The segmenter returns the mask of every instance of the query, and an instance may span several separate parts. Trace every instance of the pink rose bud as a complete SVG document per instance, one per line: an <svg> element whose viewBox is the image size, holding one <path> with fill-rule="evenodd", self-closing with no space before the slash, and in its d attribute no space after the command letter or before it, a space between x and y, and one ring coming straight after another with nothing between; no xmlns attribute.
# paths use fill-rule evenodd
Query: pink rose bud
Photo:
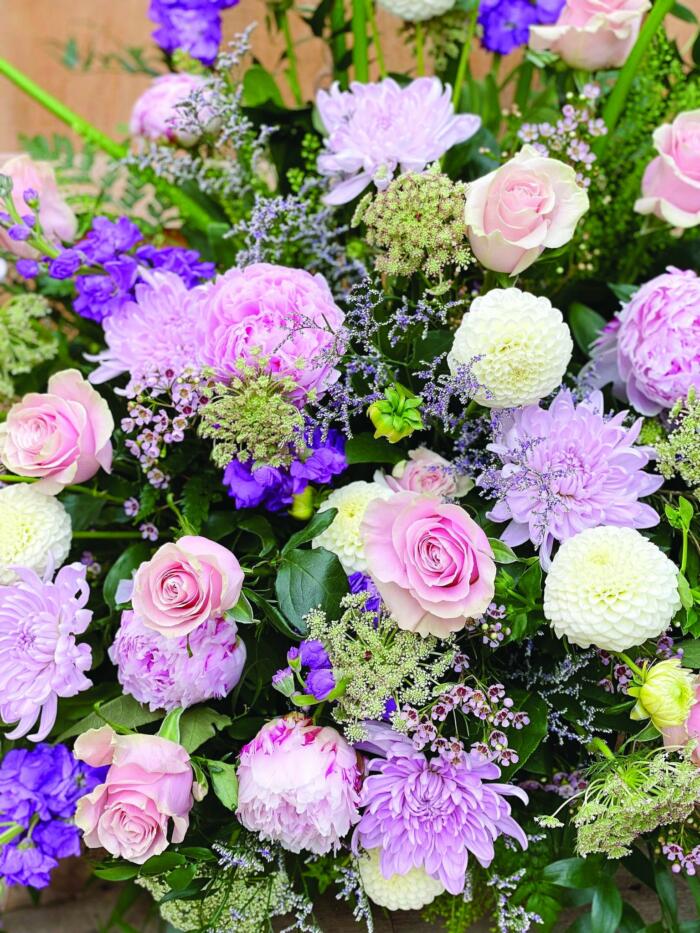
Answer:
<svg viewBox="0 0 700 933"><path fill-rule="evenodd" d="M380 477L394 491L409 491L450 498L464 496L474 484L470 478L459 474L451 463L438 454L424 447L420 447L409 452L409 460L404 460L395 465L390 476Z"/></svg>
<svg viewBox="0 0 700 933"><path fill-rule="evenodd" d="M107 472L111 472L112 454L111 436L114 429L114 422L107 403L76 369L61 371L50 377L46 393L29 393L11 408L5 421L0 427L0 459L9 470L22 476L41 478L36 487L50 494L58 493L68 484L79 483L91 478L101 467Z"/></svg>
<svg viewBox="0 0 700 933"><path fill-rule="evenodd" d="M530 28L530 47L536 51L548 50L559 55L564 62L574 68L592 71L609 68L619 68L625 63L638 36L644 13L651 8L650 0L567 0L556 23L552 25L537 25Z"/></svg>
<svg viewBox="0 0 700 933"><path fill-rule="evenodd" d="M173 638L185 636L210 618L222 616L236 605L240 596L244 577L237 558L223 546L204 537L187 535L182 537L175 543L167 543L158 550L152 559L139 567L134 578L132 601L133 608L143 624L164 636Z"/></svg>
<svg viewBox="0 0 700 933"><path fill-rule="evenodd" d="M132 134L149 140L177 142L185 146L194 144L202 133L209 129L214 116L205 104L207 81L204 77L187 73L173 73L163 75L155 79L148 88L135 102L130 119L130 130ZM180 106L191 97L193 106ZM194 97L196 91L202 92Z"/></svg>
<svg viewBox="0 0 700 933"><path fill-rule="evenodd" d="M189 813L194 801L193 772L188 752L178 743L156 736L136 734L118 735L109 725L83 733L75 742L74 755L94 767L109 765L104 782L78 801L75 823L83 831L85 844L92 848L104 848L114 856L139 864L164 851L171 842L178 843L184 839L189 825Z"/></svg>
<svg viewBox="0 0 700 933"><path fill-rule="evenodd" d="M38 194L39 200L38 218L45 236L52 242L58 244L73 241L77 232L77 218L60 193L53 168L48 162L34 162L26 153L11 158L0 164L0 174L9 176L14 181L11 197L15 207L22 217L30 212L23 198L24 191L33 190ZM0 227L0 248L5 249L20 258L35 258L37 254L36 250L25 242L12 239L6 231Z"/></svg>
<svg viewBox="0 0 700 933"><path fill-rule="evenodd" d="M642 214L652 214L680 230L700 225L700 109L678 114L671 124L663 124L654 131L653 142L659 154L647 167L642 180L642 197L635 202L635 210Z"/></svg>
<svg viewBox="0 0 700 933"><path fill-rule="evenodd" d="M515 157L493 172L470 183L467 194L465 217L471 247L478 261L488 269L514 276L522 272L535 262L546 248L559 248L571 240L577 223L588 209L589 203L587 192L577 183L574 169L558 160L540 155L533 146L525 145Z"/></svg>

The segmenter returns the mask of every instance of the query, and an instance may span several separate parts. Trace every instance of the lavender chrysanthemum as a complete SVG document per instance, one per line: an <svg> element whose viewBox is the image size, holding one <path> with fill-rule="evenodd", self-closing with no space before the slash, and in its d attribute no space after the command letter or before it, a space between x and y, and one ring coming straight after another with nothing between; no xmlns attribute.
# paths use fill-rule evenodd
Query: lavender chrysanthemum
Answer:
<svg viewBox="0 0 700 933"><path fill-rule="evenodd" d="M641 419L629 428L624 427L627 411L605 420L602 393L595 392L577 406L569 390L561 390L546 410L535 404L517 411L490 448L502 461L502 467L484 473L477 481L501 499L487 517L496 522L511 521L500 538L512 547L529 540L540 548L540 558L545 569L549 566L553 543L564 541L584 529L604 524L640 528L653 527L660 520L654 508L637 500L656 491L662 485L663 477L643 472L650 459L647 449L634 446L642 425Z"/></svg>
<svg viewBox="0 0 700 933"><path fill-rule="evenodd" d="M527 803L528 798L523 790L512 785L484 783L500 776L500 768L475 752L470 752L457 766L442 758L430 760L421 755L372 760L361 793L360 803L363 813L353 835L353 848L381 849L380 868L385 877L405 874L413 868L421 867L432 877L441 881L453 895L464 891L469 852L486 868L494 858L494 841L501 834L512 836L526 849L527 837L513 817L505 796L512 795Z"/></svg>
<svg viewBox="0 0 700 933"><path fill-rule="evenodd" d="M53 582L45 582L33 571L27 568L16 568L17 583L0 587L0 715L5 723L19 723L5 738L16 739L27 735L40 717L38 730L28 737L36 742L44 739L55 723L58 697L72 697L92 685L84 672L90 669L92 657L88 644L76 644L76 636L85 632L92 618L92 611L85 608L89 597L85 565L74 563L59 570Z"/></svg>
<svg viewBox="0 0 700 933"><path fill-rule="evenodd" d="M435 77L421 77L402 88L391 77L369 85L353 81L349 91L342 91L336 82L329 91L320 91L317 96L317 105L321 119L328 133L324 150L317 159L319 172L334 179L331 190L324 200L329 204L341 205L357 197L372 181L381 190L387 187L398 167L402 171L421 172L454 145L465 141L476 133L481 123L480 118L472 114L455 114L451 99L451 89Z"/></svg>

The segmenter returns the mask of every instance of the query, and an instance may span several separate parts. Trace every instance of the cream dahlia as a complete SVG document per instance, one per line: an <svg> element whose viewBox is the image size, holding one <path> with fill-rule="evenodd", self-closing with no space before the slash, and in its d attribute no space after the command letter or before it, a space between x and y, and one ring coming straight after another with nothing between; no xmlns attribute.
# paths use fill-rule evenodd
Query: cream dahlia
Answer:
<svg viewBox="0 0 700 933"><path fill-rule="evenodd" d="M312 547L322 547L336 554L348 574L360 571L365 572L368 568L360 528L367 506L376 499L390 499L394 492L381 484L362 481L355 481L332 492L319 509L320 513L331 507L337 509L337 514L330 526L312 541Z"/></svg>
<svg viewBox="0 0 700 933"><path fill-rule="evenodd" d="M64 562L69 553L71 542L71 518L61 502L52 496L40 493L28 485L17 485L0 488L0 584L5 585L13 583L18 579L13 568L20 567L35 571L42 578L49 568L55 570Z"/></svg>
<svg viewBox="0 0 700 933"><path fill-rule="evenodd" d="M374 903L390 910L418 910L429 904L438 896L444 892L445 888L441 881L430 876L422 866L411 868L406 874L395 874L385 877L380 866L380 848L374 848L362 854L358 859L358 869L365 892Z"/></svg>

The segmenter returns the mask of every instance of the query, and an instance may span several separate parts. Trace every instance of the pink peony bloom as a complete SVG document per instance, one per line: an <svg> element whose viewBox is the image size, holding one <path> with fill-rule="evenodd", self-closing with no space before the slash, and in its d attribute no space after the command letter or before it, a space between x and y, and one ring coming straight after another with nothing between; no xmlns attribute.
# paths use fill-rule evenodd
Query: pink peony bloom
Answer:
<svg viewBox="0 0 700 933"><path fill-rule="evenodd" d="M14 568L19 582L0 587L0 715L5 723L18 722L18 726L4 738L15 740L27 735L40 717L38 730L28 737L34 741L42 741L55 724L58 697L72 697L91 686L91 682L85 675L92 663L91 648L86 644L76 644L76 636L85 632L92 618L92 611L86 608L89 596L85 565L74 563L59 570L53 582L45 582L33 571L26 568Z"/></svg>
<svg viewBox="0 0 700 933"><path fill-rule="evenodd" d="M188 126L191 122L190 113L197 123L207 124L208 115L204 107L197 112L199 101L206 97L207 79L201 76L184 72L164 74L154 79L148 89L137 99L132 110L130 121L130 130L133 135L152 140L165 140L191 146L197 140L197 134ZM193 106L186 110L181 105L190 98Z"/></svg>
<svg viewBox="0 0 700 933"><path fill-rule="evenodd" d="M525 145L511 160L494 171L470 183L467 193L465 216L470 244L477 259L485 268L515 276L522 272L535 262L546 248L559 248L571 240L578 222L589 207L588 194L577 182L574 169L559 160L540 155L532 146Z"/></svg>
<svg viewBox="0 0 700 933"><path fill-rule="evenodd" d="M25 202L23 196L26 191L33 191L39 196L38 219L45 235L50 241L58 245L65 242L72 242L76 236L78 224L76 216L60 193L53 168L48 162L34 162L26 153L10 158L0 165L0 173L9 177L13 180L12 201L21 217L32 213ZM0 248L8 250L19 258L34 258L37 254L36 250L25 242L13 240L6 231L0 228Z"/></svg>
<svg viewBox="0 0 700 933"><path fill-rule="evenodd" d="M390 476L386 476L380 473L374 480L382 482L394 491L409 491L447 498L464 496L473 485L473 481L468 477L458 474L451 463L438 454L424 447L409 451L408 460L404 460L395 465Z"/></svg>
<svg viewBox="0 0 700 933"><path fill-rule="evenodd" d="M588 380L600 387L612 381L615 395L626 399L641 415L652 416L673 406L677 400L686 397L691 387L700 388L700 280L694 271L668 267L667 272L643 284L606 328L593 347L593 361Z"/></svg>
<svg viewBox="0 0 700 933"><path fill-rule="evenodd" d="M92 478L101 466L107 472L111 472L112 454L111 436L114 429L114 422L107 403L83 377L79 371L71 369L50 376L46 393L30 393L10 408L6 421L0 427L0 459L10 471L23 476L42 478L35 487L52 494L60 492L66 485Z"/></svg>
<svg viewBox="0 0 700 933"><path fill-rule="evenodd" d="M339 377L330 360L344 316L336 304L325 279L320 274L312 275L303 270L257 262L242 269L234 268L221 275L209 286L202 309L197 339L202 363L214 369L219 378L225 380L238 372L240 363L255 365L262 355L273 373L294 379L299 389L291 396L302 403L311 392L319 396Z"/></svg>
<svg viewBox="0 0 700 933"><path fill-rule="evenodd" d="M265 724L255 738L242 749L238 771L239 788L237 817L248 830L259 833L261 838L279 842L284 848L297 853L303 850L324 854L337 849L342 839L359 817L357 805L361 780L360 757L334 728L317 726L309 719L296 713Z"/></svg>
<svg viewBox="0 0 700 933"><path fill-rule="evenodd" d="M387 500L377 499L368 505L360 528L370 574L381 596L400 628L426 635L431 634L444 637L450 632L462 629L467 619L482 614L493 598L496 569L492 549L484 532L460 506L444 503L435 498L401 491Z"/></svg>
<svg viewBox="0 0 700 933"><path fill-rule="evenodd" d="M179 744L161 737L141 734L117 735L109 725L83 733L76 741L74 748L75 757L94 767L109 765L105 781L78 801L75 823L83 831L85 844L92 848L102 847L115 856L139 864L164 851L171 841L177 843L184 839L189 823L189 812L193 804L193 773L187 751ZM172 820L172 832L169 840L170 820Z"/></svg>
<svg viewBox="0 0 700 933"><path fill-rule="evenodd" d="M549 50L560 56L569 67L591 71L621 67L626 61L637 38L644 14L651 6L650 0L567 0L555 25L537 25L530 28L530 47L537 51Z"/></svg>
<svg viewBox="0 0 700 933"><path fill-rule="evenodd" d="M684 748L691 740L696 743L691 756L694 763L700 768L700 683L695 686L695 701L684 725L663 728L662 732L664 744L667 748L673 748L677 749Z"/></svg>
<svg viewBox="0 0 700 933"><path fill-rule="evenodd" d="M437 77L421 77L402 88L391 77L368 85L352 81L349 91L341 91L337 82L327 91L319 91L316 102L321 119L328 133L324 150L317 159L319 172L336 180L325 200L327 204L340 205L352 200L372 182L381 190L387 187L398 167L401 172L422 172L428 164L437 160L451 147L472 137L481 125L480 117L470 114L455 114L449 85L443 86Z"/></svg>
<svg viewBox="0 0 700 933"><path fill-rule="evenodd" d="M138 614L143 625L169 639L183 637L211 618L221 616L236 605L240 596L244 577L237 558L220 544L200 536L185 535L160 547L151 560L140 565L134 577L131 599L134 611Z"/></svg>
<svg viewBox="0 0 700 933"><path fill-rule="evenodd" d="M635 210L642 214L653 214L679 230L697 226L700 222L700 109L678 114L671 124L663 124L654 131L653 140L659 154L647 167L642 180L642 197L635 202Z"/></svg>
<svg viewBox="0 0 700 933"><path fill-rule="evenodd" d="M211 699L225 697L240 680L246 657L245 645L238 636L235 623L221 618L212 618L204 622L185 636L178 638L167 638L145 625L133 611L122 612L121 624L109 652L109 657L118 668L118 679L125 691L154 710L163 709L170 711L178 707L186 708Z"/></svg>

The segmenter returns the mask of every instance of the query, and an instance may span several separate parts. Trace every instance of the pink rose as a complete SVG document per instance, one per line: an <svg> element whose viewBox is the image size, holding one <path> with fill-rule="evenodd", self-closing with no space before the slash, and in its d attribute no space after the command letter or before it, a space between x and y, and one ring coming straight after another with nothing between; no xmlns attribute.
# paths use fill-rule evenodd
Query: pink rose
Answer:
<svg viewBox="0 0 700 933"><path fill-rule="evenodd" d="M697 743L693 750L691 757L694 763L700 767L700 683L695 687L695 702L684 725L663 728L662 732L664 744L667 748L684 748L691 739Z"/></svg>
<svg viewBox="0 0 700 933"><path fill-rule="evenodd" d="M228 549L204 537L187 535L178 539L177 543L167 543L158 550L152 559L139 567L134 578L132 601L133 608L144 625L169 638L183 637L212 617L219 617L235 606L239 599L244 577L237 559Z"/></svg>
<svg viewBox="0 0 700 933"><path fill-rule="evenodd" d="M533 146L525 145L515 157L493 172L470 183L467 194L465 217L470 243L475 256L485 268L515 276L528 268L546 248L560 248L572 238L576 225L589 206L588 195L577 183L574 169L558 160L540 155Z"/></svg>
<svg viewBox="0 0 700 933"><path fill-rule="evenodd" d="M76 369L61 371L50 377L46 393L29 393L11 408L4 423L0 427L0 459L9 470L22 476L42 478L36 487L53 494L59 492L68 484L79 483L92 477L101 466L106 472L111 472L112 448L110 440L115 425L107 403Z"/></svg>
<svg viewBox="0 0 700 933"><path fill-rule="evenodd" d="M156 78L145 92L137 99L132 110L130 122L130 130L133 135L152 140L161 140L174 141L186 146L194 143L200 135L194 126L190 129L190 124L194 122L201 125L202 132L206 127L207 122L211 122L212 115L206 106L202 106L195 115L194 109L200 101L204 104L205 92L207 81L204 77L187 73L170 73ZM194 107L186 109L180 106L191 97ZM200 90L196 98L192 96Z"/></svg>
<svg viewBox="0 0 700 933"><path fill-rule="evenodd" d="M395 492L410 491L444 497L457 497L465 495L473 485L473 481L468 477L457 474L452 464L438 454L424 447L408 452L409 459L402 461L395 465L390 476L385 476L380 473L379 479Z"/></svg>
<svg viewBox="0 0 700 933"><path fill-rule="evenodd" d="M189 823L189 812L193 804L193 792L199 789L193 785L193 772L187 751L179 744L158 736L136 734L118 735L109 725L96 729L91 729L75 740L74 755L94 767L110 765L104 782L78 801L75 823L83 832L86 845L92 848L102 847L116 857L122 857L137 864L142 864L168 847L170 841L177 843L184 839ZM172 820L172 832L169 839L169 820Z"/></svg>
<svg viewBox="0 0 700 933"><path fill-rule="evenodd" d="M402 491L387 500L375 500L368 505L360 528L370 573L383 600L401 628L425 635L432 634L442 637L465 626L466 619L480 615L493 599L496 568L491 547L484 532L461 507L430 497Z"/></svg>
<svg viewBox="0 0 700 933"><path fill-rule="evenodd" d="M0 173L8 176L13 180L12 201L19 214L23 216L32 213L23 199L24 191L33 190L39 197L38 217L45 236L53 243L72 242L77 232L77 217L60 194L53 168L48 162L34 162L26 153L11 158L0 165ZM36 250L25 242L16 241L10 238L7 232L0 227L0 247L9 251L20 258L31 258L37 255Z"/></svg>
<svg viewBox="0 0 700 933"><path fill-rule="evenodd" d="M618 68L624 64L638 36L644 13L652 6L649 0L567 0L556 23L552 25L537 25L530 28L530 47L536 51L549 50L559 55L563 61L571 67L592 71L608 68Z"/></svg>
<svg viewBox="0 0 700 933"><path fill-rule="evenodd" d="M671 124L663 124L654 131L653 138L655 146L660 155L651 161L645 171L642 181L642 197L635 202L635 210L642 214L653 214L676 228L684 229L700 225L700 109L679 114Z"/></svg>

